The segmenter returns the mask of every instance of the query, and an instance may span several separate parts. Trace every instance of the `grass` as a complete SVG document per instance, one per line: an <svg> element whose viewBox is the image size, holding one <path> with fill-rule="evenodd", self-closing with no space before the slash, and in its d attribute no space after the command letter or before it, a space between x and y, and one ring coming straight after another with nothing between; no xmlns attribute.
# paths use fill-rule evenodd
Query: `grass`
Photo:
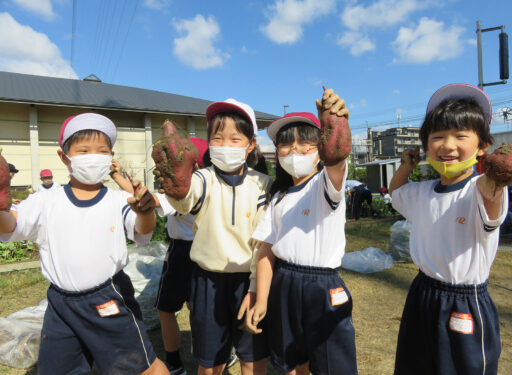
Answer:
<svg viewBox="0 0 512 375"><path fill-rule="evenodd" d="M388 375L393 373L396 342L403 306L411 282L417 273L417 267L413 264L398 264L392 268L375 274L360 274L342 269L341 274L352 294L354 301L353 319L356 331L356 339L359 373L363 375ZM512 374L512 272L512 251L499 251L489 279L489 290L499 310L502 346L499 375ZM44 296L47 283L37 270L0 275L0 316L4 316L27 306L38 304ZM347 241L347 251L358 251L370 246L387 250L389 243L389 227L393 223L392 219L363 219L359 221L347 223L346 229ZM178 321L182 330L182 357L189 374L195 374L197 367L190 353L190 330L188 316L188 311L185 307L178 316ZM158 355L162 358L163 354L160 332L157 328L149 333ZM25 370L17 370L0 366L0 375L36 374L35 369ZM231 375L240 375L239 365L224 372ZM268 375L279 374L269 366Z"/></svg>

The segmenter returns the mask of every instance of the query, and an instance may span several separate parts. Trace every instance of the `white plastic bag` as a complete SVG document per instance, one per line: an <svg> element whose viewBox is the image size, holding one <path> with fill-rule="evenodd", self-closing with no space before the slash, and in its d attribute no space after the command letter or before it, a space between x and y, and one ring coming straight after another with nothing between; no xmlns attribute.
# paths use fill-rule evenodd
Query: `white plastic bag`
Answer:
<svg viewBox="0 0 512 375"><path fill-rule="evenodd" d="M389 268L393 267L393 262L392 257L380 249L371 247L360 251L350 252L345 254L342 260L342 268L348 269L360 273L370 273L379 272Z"/></svg>
<svg viewBox="0 0 512 375"><path fill-rule="evenodd" d="M388 254L392 256L394 261L399 262L412 262L410 254L410 243L409 241L412 224L406 220L401 220L403 221L398 221L393 224L390 229L391 233L390 238L390 245L388 250Z"/></svg>

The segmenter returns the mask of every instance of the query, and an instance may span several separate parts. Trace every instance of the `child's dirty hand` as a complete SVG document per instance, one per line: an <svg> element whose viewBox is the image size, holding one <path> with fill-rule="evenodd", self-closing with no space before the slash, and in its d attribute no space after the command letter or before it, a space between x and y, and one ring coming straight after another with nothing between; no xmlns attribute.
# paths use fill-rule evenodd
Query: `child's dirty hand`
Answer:
<svg viewBox="0 0 512 375"><path fill-rule="evenodd" d="M156 208L156 203L153 196L149 191L147 187L142 185L140 181L137 180L132 183L134 188L134 196L127 199L127 203L129 204L131 208L134 212L144 214L152 212Z"/></svg>
<svg viewBox="0 0 512 375"><path fill-rule="evenodd" d="M10 178L9 167L7 162L4 157L0 155L0 211L9 211L11 206L10 183ZM1 148L0 151L1 153Z"/></svg>
<svg viewBox="0 0 512 375"><path fill-rule="evenodd" d="M112 176L115 174L122 174L123 169L119 161L114 159L113 158L112 163L110 175Z"/></svg>
<svg viewBox="0 0 512 375"><path fill-rule="evenodd" d="M194 166L198 157L198 152L193 143L189 140L180 136L174 124L170 121L166 121L163 126L163 133L161 137L153 146L152 157L156 164L154 172L157 181L161 183L163 189L166 194L178 200L185 197L190 187L190 181Z"/></svg>
<svg viewBox="0 0 512 375"><path fill-rule="evenodd" d="M322 126L319 147L319 152L320 158L326 166L332 166L337 164L346 159L350 153L351 149L351 131L348 122L349 112L345 105L345 101L338 96L332 89L327 89L323 86L324 90L322 101L318 100L316 102L317 108L319 112L319 119Z"/></svg>
<svg viewBox="0 0 512 375"><path fill-rule="evenodd" d="M412 170L420 161L419 151L419 147L415 147L414 149L407 149L402 152L401 159L401 164L404 165Z"/></svg>

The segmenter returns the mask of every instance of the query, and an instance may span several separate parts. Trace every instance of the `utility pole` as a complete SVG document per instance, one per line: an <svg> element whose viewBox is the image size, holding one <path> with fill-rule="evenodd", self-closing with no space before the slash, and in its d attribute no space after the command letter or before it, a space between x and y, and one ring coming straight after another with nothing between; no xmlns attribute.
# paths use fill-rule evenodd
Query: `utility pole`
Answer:
<svg viewBox="0 0 512 375"><path fill-rule="evenodd" d="M286 115L286 108L290 107L288 106L290 105L283 105L283 116Z"/></svg>
<svg viewBox="0 0 512 375"><path fill-rule="evenodd" d="M484 29L481 28L481 23L478 19L476 32L477 34L477 43L478 65L478 87L483 90L483 86L488 86L502 84L506 84L509 77L508 46L508 36L505 32L505 26L503 25L497 27L493 27ZM483 76L482 46L482 32L494 31L495 30L501 30L501 33L499 35L499 54L500 76L501 81L494 82L488 83L484 83Z"/></svg>

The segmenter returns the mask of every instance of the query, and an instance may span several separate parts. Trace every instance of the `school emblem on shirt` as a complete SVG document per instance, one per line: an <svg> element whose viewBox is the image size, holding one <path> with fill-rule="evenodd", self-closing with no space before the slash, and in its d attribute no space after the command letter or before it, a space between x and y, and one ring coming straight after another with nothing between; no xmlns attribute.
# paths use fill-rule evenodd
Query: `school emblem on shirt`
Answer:
<svg viewBox="0 0 512 375"><path fill-rule="evenodd" d="M343 287L338 287L340 288L330 289L331 305L334 306L341 305L345 303L349 300L349 298L346 292Z"/></svg>
<svg viewBox="0 0 512 375"><path fill-rule="evenodd" d="M309 216L311 212L311 210L309 209L304 209L302 212L303 215L305 216Z"/></svg>
<svg viewBox="0 0 512 375"><path fill-rule="evenodd" d="M115 229L115 227L113 226L110 227L110 232L112 232L113 233Z"/></svg>
<svg viewBox="0 0 512 375"><path fill-rule="evenodd" d="M464 334L473 334L473 319L471 314L452 312L449 322L449 326L452 331Z"/></svg>
<svg viewBox="0 0 512 375"><path fill-rule="evenodd" d="M120 311L117 304L114 300L111 300L101 305L97 305L96 308L101 318L106 317L118 314Z"/></svg>
<svg viewBox="0 0 512 375"><path fill-rule="evenodd" d="M251 214L248 210L245 215L247 217L245 218L250 218Z"/></svg>
<svg viewBox="0 0 512 375"><path fill-rule="evenodd" d="M459 224L465 224L466 220L466 218L462 216L460 216L456 218L456 222Z"/></svg>

